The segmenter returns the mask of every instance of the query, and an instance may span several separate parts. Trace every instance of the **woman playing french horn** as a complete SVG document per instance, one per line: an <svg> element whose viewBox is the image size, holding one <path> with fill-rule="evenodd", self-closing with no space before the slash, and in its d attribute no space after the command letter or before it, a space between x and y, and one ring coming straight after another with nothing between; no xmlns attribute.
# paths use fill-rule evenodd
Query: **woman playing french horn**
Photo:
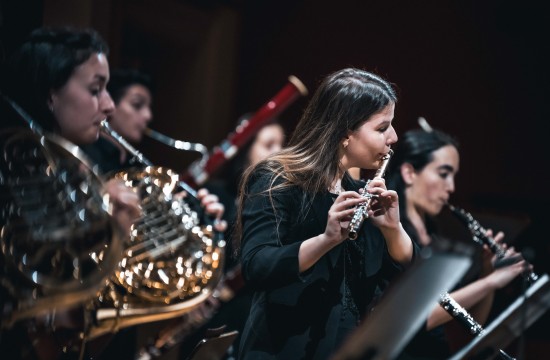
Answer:
<svg viewBox="0 0 550 360"><path fill-rule="evenodd" d="M28 128L31 120L33 129L41 129L39 133L54 133L63 141L78 145L90 144L98 139L101 121L110 116L114 110L114 104L106 88L109 78L108 49L106 44L96 32L90 29L82 30L67 28L43 28L34 31L29 38L12 56L3 69L2 88L3 101L1 107L3 128ZM71 319L72 310L52 304L50 313L6 327L3 321L1 343L2 357L19 358L24 356L44 358L57 357L66 344L61 341L59 336L49 336L52 332L69 330L82 322ZM110 180L102 185L101 192L108 194L114 222L127 237L130 226L140 214L139 199L135 192L127 188L118 180ZM15 283L8 289L2 289L2 294L16 291L19 284ZM214 206L214 216L220 217L224 207ZM2 174L3 185L7 183L11 173ZM10 261L9 255L4 251L2 265ZM55 257L51 259L43 259L46 265L57 261ZM96 282L98 287L105 282L104 277ZM9 310L3 301L3 316ZM20 111L14 111L14 107L22 109L24 117ZM72 177L70 173L64 173L64 177ZM74 227L74 234L79 233L79 229ZM68 346L63 351L74 350ZM31 342L37 347L28 347ZM78 216L86 216L81 211ZM50 342L42 341L49 337ZM120 257L121 248L116 255ZM58 199L65 204L65 199ZM215 201L215 197L207 201Z"/></svg>
<svg viewBox="0 0 550 360"><path fill-rule="evenodd" d="M246 173L242 183L237 229L244 278L254 290L253 306L239 346L241 359L326 359L340 345L343 338L356 327L379 285L412 261L413 243L400 225L397 194L387 189L382 178L373 178L367 191L377 196L371 203L370 218L360 230L357 240L348 241L348 225L356 206L366 200L357 192L364 184L353 180L346 171L352 167L376 169L398 139L392 125L396 96L390 84L374 74L361 70L350 68L335 72L324 79L299 122L288 147L254 166Z"/></svg>

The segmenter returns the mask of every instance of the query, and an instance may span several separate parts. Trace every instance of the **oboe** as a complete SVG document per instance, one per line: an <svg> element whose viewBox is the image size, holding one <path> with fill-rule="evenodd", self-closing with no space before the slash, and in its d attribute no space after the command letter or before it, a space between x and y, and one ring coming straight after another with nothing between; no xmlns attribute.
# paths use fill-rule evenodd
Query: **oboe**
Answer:
<svg viewBox="0 0 550 360"><path fill-rule="evenodd" d="M472 235L472 239L477 243L481 245L487 245L490 250L496 255L498 261L505 257L506 250L494 240L494 238L488 235L487 230L483 227L480 224L471 214L462 209L449 204L447 205L454 215L458 217L468 228ZM538 275L531 271L525 276L529 283L533 283L538 279Z"/></svg>
<svg viewBox="0 0 550 360"><path fill-rule="evenodd" d="M354 240L357 238L359 230L362 225L365 219L369 218L368 211L370 208L370 204L374 196L367 191L369 185L372 180L369 179L363 189L362 195L365 199L365 202L362 203L356 208L349 226L349 239ZM382 164L375 173L374 178L379 177L383 177L390 159L394 152L390 149L388 153L382 158Z"/></svg>
<svg viewBox="0 0 550 360"><path fill-rule="evenodd" d="M466 327L474 335L478 336L484 334L484 329L478 322L474 320L472 316L450 296L446 291L445 293L441 294L439 301L440 306L449 313L452 317L456 319Z"/></svg>
<svg viewBox="0 0 550 360"><path fill-rule="evenodd" d="M465 309L452 298L449 293L446 292L440 295L439 304L442 308L448 312L452 317L458 321L463 325L475 336L481 336L485 334L485 329L470 315L466 309ZM514 360L516 359L509 355L500 348L498 354L500 359L505 360Z"/></svg>

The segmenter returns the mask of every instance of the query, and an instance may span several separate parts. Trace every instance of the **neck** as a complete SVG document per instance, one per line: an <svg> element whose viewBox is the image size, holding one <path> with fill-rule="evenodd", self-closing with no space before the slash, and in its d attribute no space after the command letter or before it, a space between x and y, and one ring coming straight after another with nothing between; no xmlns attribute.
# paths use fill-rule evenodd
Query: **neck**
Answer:
<svg viewBox="0 0 550 360"><path fill-rule="evenodd" d="M331 184L328 190L332 193L338 194L342 191L344 191L341 184L344 173L343 172L339 172L335 177L331 183Z"/></svg>
<svg viewBox="0 0 550 360"><path fill-rule="evenodd" d="M115 140L110 136L107 136L103 134L100 135L112 143L119 149L120 153L120 160L119 158L120 164L123 164L126 160L128 154L126 150L120 143Z"/></svg>
<svg viewBox="0 0 550 360"><path fill-rule="evenodd" d="M431 241L431 238L427 230L426 225L426 215L413 205L409 200L407 203L407 209L406 209L409 220L414 227L417 232L419 237L419 241L422 246L430 245Z"/></svg>

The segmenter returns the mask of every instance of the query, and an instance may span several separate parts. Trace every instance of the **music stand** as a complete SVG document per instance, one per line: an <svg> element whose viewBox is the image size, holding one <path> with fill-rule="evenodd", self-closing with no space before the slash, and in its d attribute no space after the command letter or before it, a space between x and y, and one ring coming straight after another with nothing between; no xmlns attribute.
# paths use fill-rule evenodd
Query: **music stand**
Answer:
<svg viewBox="0 0 550 360"><path fill-rule="evenodd" d="M525 293L516 300L485 328L485 332L475 338L448 360L471 359L486 359L495 357L499 350L507 346L542 315L550 308L550 283L548 274L543 274L535 283L529 287Z"/></svg>
<svg viewBox="0 0 550 360"><path fill-rule="evenodd" d="M188 360L221 360L226 354L228 349L232 344L238 335L238 331L232 331L230 332L224 333L214 337L203 339L199 342L190 355Z"/></svg>
<svg viewBox="0 0 550 360"><path fill-rule="evenodd" d="M471 265L471 251L454 252L436 252L425 254L403 273L401 277L387 289L380 302L367 318L347 339L339 350L332 356L332 360L366 359L371 360L382 360L395 358L426 320L429 314L438 303L439 296L457 283ZM429 247L423 250L431 251Z"/></svg>

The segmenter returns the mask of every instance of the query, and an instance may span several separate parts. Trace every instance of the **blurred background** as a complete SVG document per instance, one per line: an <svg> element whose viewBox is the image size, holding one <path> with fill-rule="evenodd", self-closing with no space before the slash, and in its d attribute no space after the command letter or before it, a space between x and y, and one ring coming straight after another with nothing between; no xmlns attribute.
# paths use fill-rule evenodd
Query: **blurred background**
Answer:
<svg viewBox="0 0 550 360"><path fill-rule="evenodd" d="M509 0L403 1L193 0L0 0L0 56L5 57L22 42L32 29L46 25L68 25L96 28L107 41L111 50L109 57L111 68L135 68L152 76L155 84L153 128L177 139L202 143L211 149L233 131L240 115L257 110L282 88L291 74L296 76L313 92L321 78L338 69L351 66L378 73L396 85L399 97L394 124L398 135L417 126L418 116L425 117L431 125L455 136L461 144L461 166L452 203L468 210L485 226L506 232L508 241L529 255L537 273L549 273L550 245L546 219L550 212L550 188L547 183L548 159L546 123L549 116L550 13L545 2L530 0L519 2ZM197 156L173 150L147 139L139 149L156 163L182 172ZM550 349L548 333L550 320L548 313L528 330L527 358L537 359ZM309 98L301 97L278 117L289 135L292 131Z"/></svg>

